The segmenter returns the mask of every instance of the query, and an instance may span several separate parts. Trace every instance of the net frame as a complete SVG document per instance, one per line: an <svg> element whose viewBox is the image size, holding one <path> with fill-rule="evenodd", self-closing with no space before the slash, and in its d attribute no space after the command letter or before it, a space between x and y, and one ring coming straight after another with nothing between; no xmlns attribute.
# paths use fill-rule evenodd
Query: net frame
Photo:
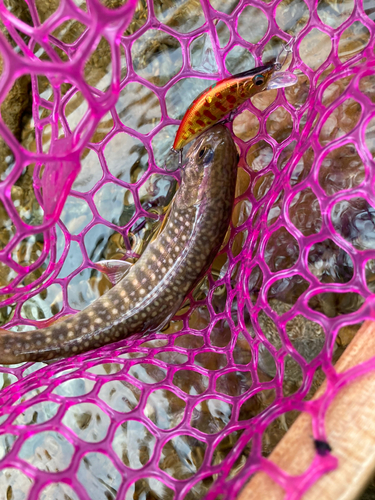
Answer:
<svg viewBox="0 0 375 500"><path fill-rule="evenodd" d="M373 22L361 2L356 2L348 18L335 28L321 22L316 2L306 1L310 18L297 35L291 68L298 68L309 78L310 86L306 102L296 108L286 99L284 91L279 90L275 100L263 111L250 102L243 107L259 119L258 133L248 141L235 137L241 154L239 167L249 175L249 186L237 197L236 206L247 200L252 203L251 216L238 227L232 220L230 237L221 252L228 255L226 272L217 280L209 273L209 291L202 301L190 296L191 306L180 318L182 329L173 334L155 334L146 339L133 337L113 346L48 366L26 365L2 368L2 372L18 381L2 391L2 435L12 442L2 462L3 478L10 467L33 479L28 498L35 500L52 481L71 486L80 499L93 498L79 477L80 460L90 451L109 457L121 477L116 498L127 498L135 482L147 477L160 482L148 486L175 498L200 497L204 482L213 482L205 498L233 498L252 474L262 469L286 490L286 498L295 498L296 484L299 495L336 464L334 456L322 457L317 454L308 471L294 479L262 456L262 433L276 420L291 409L312 413L314 438L325 441L324 414L338 388L374 368L373 359L338 376L332 364L333 350L340 328L372 317L373 294L366 276L366 263L375 258L371 243L357 247L337 230L331 220L332 207L349 199L362 198L373 207L373 164L371 134L374 105L359 84L362 79L373 75ZM27 73L31 74L36 151L25 150L1 119L0 134L11 149L15 159L1 185L0 198L15 227L15 234L0 252L1 262L16 272L16 278L1 290L6 297L1 307L17 303L7 329L19 325L41 325L36 320L23 317L22 304L54 283L62 287L63 305L57 317L74 311L68 300L68 281L93 263L84 249L85 235L99 222L116 231L118 226L103 218L95 207L94 196L109 181L132 193L136 214L120 229L124 237L140 215L146 215L137 193L150 174L165 174L155 160L153 138L166 127L180 123L165 103L169 90L185 77L222 78L228 75L225 59L236 45L251 51L256 65L260 63L266 46L275 35L287 41L289 34L276 24L277 8L282 2L240 1L230 14L217 11L205 0L200 1L206 24L184 34L158 21L152 2L148 2L148 21L126 39L121 38L136 6L134 0L112 12L95 0L89 1L90 16L69 0L39 26L37 9L32 2L27 2L35 28L21 21L1 3L0 17L23 56L16 53L1 33L0 46L4 64L0 85L0 101L4 100L16 79ZM150 29L158 29L178 40L181 46L181 69L161 88L138 74L132 64L132 45ZM113 177L104 158L105 145L120 131L142 141L149 155L148 173L134 185ZM146 135L122 123L114 107L123 87L136 81L159 96L161 121ZM328 196L319 179L320 166L329 152L348 144L355 144L366 174L361 183ZM321 283L309 270L309 249L324 238L330 238L351 257L355 271L348 283ZM137 422L156 439L149 461L138 470L124 464L110 446L115 432L126 421ZM74 457L67 468L51 475L46 464L35 465L35 457L29 450L22 459L22 445L40 432L56 430L74 447ZM87 194L70 190L80 167L80 155L107 112L111 112L113 127L101 142L90 144L102 161L103 177ZM299 314L323 327L326 339L322 353L309 363L295 348L287 332L287 324ZM23 220L11 196L12 187L28 164L36 163L33 174L36 200L44 209L44 223L32 226ZM63 417L76 405L95 404L94 412L111 417L105 439L91 442L62 422ZM55 228L69 192L89 205L94 217L81 233L72 236L60 221L67 244L58 258ZM90 87L81 74L86 60L99 43L100 37L105 35L112 52L112 79L107 92ZM170 391L184 406L182 421L170 428L159 427L144 411L154 391ZM356 293L366 300L358 310L331 318L308 306L314 293ZM288 268L271 270L266 248L272 234L284 226L299 248L299 258ZM282 279L300 276L310 284L281 318L269 304L269 289ZM99 396L105 385L121 379L140 391L139 402L130 414L115 410ZM351 98L361 106L360 118L354 128L338 133L322 145L322 131L339 107ZM205 452L201 463L183 479L160 459L183 444L194 445ZM305 190L314 193L320 209L320 230L306 231L306 222L298 223L289 210L297 195ZM266 32L257 44L248 43L238 34L238 21L247 5L257 9L269 20ZM208 32L218 71L207 73L190 68L190 41ZM314 28L322 31L332 40L332 48L324 62L314 69L307 65L303 42ZM72 134L63 111L76 91L73 87L64 95L58 95L66 78L82 93L89 107ZM340 41L356 21L368 30L367 46L345 62L339 57ZM23 266L14 260L14 251L24 238L43 233L43 248L33 263ZM90 28L72 44L64 44L50 34L63 20L73 17ZM303 384L292 396L283 396L284 361L289 354L303 372ZM258 173L245 162L250 147L264 139L273 149L273 160ZM274 390L276 400L252 419L239 420L241 407L255 396ZM187 394L174 381L182 369L200 374L208 384L202 395ZM52 393L55 388L71 378L92 380L95 386L88 394L70 397ZM58 414L37 425L14 424L14 420L39 403L39 418L48 413L43 404L58 404ZM273 113L282 107L291 118L291 133L280 142L270 132ZM331 389L318 403L306 401L315 371L321 366ZM310 146L314 148L315 156L309 175L299 183L289 185L297 164ZM275 360L276 372L271 381L260 381L257 365L262 345ZM77 242L83 254L82 263L65 278L58 278L73 241ZM225 458L214 465L215 450L223 439L239 431L243 431ZM259 320L261 310L276 324L282 346L273 345ZM326 106L323 95L329 87L347 76L355 75L342 93ZM219 321L227 322L231 333L227 346L214 345L212 330ZM39 96L37 74L49 75L55 96L52 103ZM229 43L222 49L213 19L225 21L231 34ZM239 394L218 392L218 381L232 376L239 386ZM257 285L257 265L264 279L255 304L251 299L249 280L253 277ZM227 288L226 306L218 313L213 291L221 286ZM192 316L199 307L207 312L204 329L192 328ZM253 358L244 365L234 354L239 338ZM188 358L182 365L159 359L161 352L171 352ZM277 221L270 225L267 221L282 189L284 193ZM43 151L43 127L51 126L51 150ZM149 384L133 375L142 362L153 383ZM295 150L281 170L277 163L290 144ZM24 285L25 277L48 262L40 277ZM121 366L117 374L99 372L106 362ZM62 62L50 44L68 52L72 62ZM37 43L52 61L41 61L33 52ZM122 79L120 44L125 54L128 74ZM57 187L58 197L43 196L52 181ZM236 461L247 454L246 466L237 471ZM50 116L40 118L38 106L51 110ZM235 241L242 234L241 251L236 254ZM58 118L67 137L59 140ZM333 71L320 83L321 75L333 64ZM217 368L212 370L207 359L216 357ZM215 432L201 424L208 418ZM253 331L249 332L247 314L251 315ZM166 447L173 439L181 444ZM251 452L243 452L251 441ZM26 44L20 32L30 38ZM97 365L97 373L88 372Z"/></svg>

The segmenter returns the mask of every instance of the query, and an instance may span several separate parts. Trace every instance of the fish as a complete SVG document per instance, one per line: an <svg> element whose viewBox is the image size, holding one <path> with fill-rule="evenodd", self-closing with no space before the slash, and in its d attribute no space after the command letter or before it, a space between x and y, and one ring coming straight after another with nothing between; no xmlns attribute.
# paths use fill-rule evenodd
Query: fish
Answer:
<svg viewBox="0 0 375 500"><path fill-rule="evenodd" d="M220 121L226 116L234 112L243 103L256 94L264 90L272 89L294 85L298 80L296 76L290 72L279 72L281 65L277 60L265 65L240 73L234 75L213 84L202 92L191 104L187 110L178 128L171 152L176 153L180 151L189 143L206 130Z"/></svg>
<svg viewBox="0 0 375 500"><path fill-rule="evenodd" d="M47 361L79 354L123 339L132 334L155 332L163 328L180 308L188 294L194 289L208 269L219 250L229 226L234 201L238 158L236 146L229 130L220 123L204 132L191 146L181 173L181 181L159 234L149 243L140 257L116 285L86 308L74 315L41 329L19 332L0 330L0 364L12 364L30 361Z"/></svg>

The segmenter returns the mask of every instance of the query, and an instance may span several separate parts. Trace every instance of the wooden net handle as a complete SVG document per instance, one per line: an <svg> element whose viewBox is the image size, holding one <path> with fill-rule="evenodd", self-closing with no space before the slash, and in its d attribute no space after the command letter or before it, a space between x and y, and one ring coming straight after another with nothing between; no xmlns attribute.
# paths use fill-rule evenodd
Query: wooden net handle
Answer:
<svg viewBox="0 0 375 500"><path fill-rule="evenodd" d="M354 500L358 497L374 474L375 466L375 370L365 375L361 376L340 390L328 409L325 420L328 442L332 449L332 454L338 458L338 468L324 475L303 495L302 500ZM316 453L312 437L311 416L304 412L298 418L268 458L291 475L299 475L309 467ZM335 366L337 372L343 372L375 356L375 322L366 321L362 326ZM249 482L238 496L238 500L283 500L286 492L263 472L259 472ZM327 383L323 383L314 396L314 400L323 394Z"/></svg>

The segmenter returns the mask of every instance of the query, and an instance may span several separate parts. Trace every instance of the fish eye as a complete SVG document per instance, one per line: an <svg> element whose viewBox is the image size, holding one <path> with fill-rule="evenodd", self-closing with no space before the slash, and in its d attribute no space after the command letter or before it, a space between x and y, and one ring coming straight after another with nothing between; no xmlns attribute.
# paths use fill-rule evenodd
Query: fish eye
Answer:
<svg viewBox="0 0 375 500"><path fill-rule="evenodd" d="M203 161L204 164L208 164L212 160L214 156L214 152L212 148L210 147L206 147L205 150L205 155Z"/></svg>
<svg viewBox="0 0 375 500"><path fill-rule="evenodd" d="M209 163L212 159L214 155L214 152L212 148L211 147L206 145L207 146L202 147L198 153L198 158L205 164Z"/></svg>
<svg viewBox="0 0 375 500"><path fill-rule="evenodd" d="M198 156L201 159L204 155L205 153L207 148L205 147L204 147L199 151Z"/></svg>
<svg viewBox="0 0 375 500"><path fill-rule="evenodd" d="M260 74L259 74L254 77L254 81L255 85L259 86L263 84L265 80L265 79L264 75Z"/></svg>

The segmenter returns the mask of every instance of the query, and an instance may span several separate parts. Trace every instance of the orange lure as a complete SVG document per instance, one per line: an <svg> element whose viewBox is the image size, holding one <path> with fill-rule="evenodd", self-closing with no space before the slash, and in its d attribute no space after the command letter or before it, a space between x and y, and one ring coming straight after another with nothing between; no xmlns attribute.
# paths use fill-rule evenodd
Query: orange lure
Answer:
<svg viewBox="0 0 375 500"><path fill-rule="evenodd" d="M195 99L187 110L178 129L173 146L174 151L179 151L186 145L204 131L217 123L255 94L267 89L267 86L273 74L277 68L275 62L270 64L237 74L213 84L205 90Z"/></svg>

